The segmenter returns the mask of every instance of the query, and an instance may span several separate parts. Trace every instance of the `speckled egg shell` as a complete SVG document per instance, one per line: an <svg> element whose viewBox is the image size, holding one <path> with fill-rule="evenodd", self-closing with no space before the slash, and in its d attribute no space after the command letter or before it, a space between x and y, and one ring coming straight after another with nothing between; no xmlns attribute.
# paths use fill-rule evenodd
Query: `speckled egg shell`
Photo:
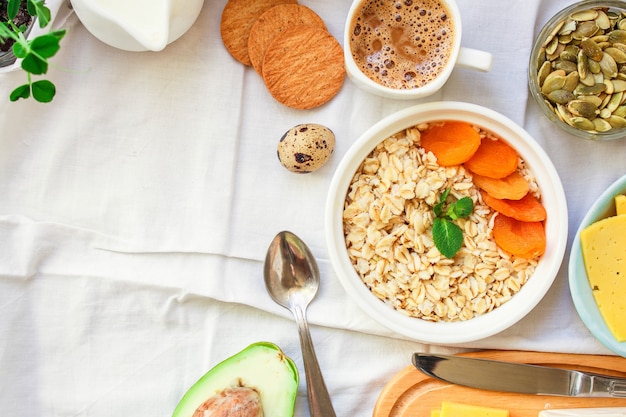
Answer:
<svg viewBox="0 0 626 417"><path fill-rule="evenodd" d="M282 165L290 171L297 173L309 173L315 171L324 165L333 153L335 145L335 134L328 128L318 124L300 124L288 130L281 138L278 145L278 158Z"/></svg>

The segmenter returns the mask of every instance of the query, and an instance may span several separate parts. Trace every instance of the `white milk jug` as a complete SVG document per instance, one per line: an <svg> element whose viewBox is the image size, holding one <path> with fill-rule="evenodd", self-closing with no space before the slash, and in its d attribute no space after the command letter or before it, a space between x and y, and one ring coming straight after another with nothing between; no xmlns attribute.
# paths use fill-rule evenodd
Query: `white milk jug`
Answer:
<svg viewBox="0 0 626 417"><path fill-rule="evenodd" d="M160 51L184 34L193 24L200 13L204 0L71 0L72 6L78 17L88 31L101 41L111 46L128 51Z"/></svg>

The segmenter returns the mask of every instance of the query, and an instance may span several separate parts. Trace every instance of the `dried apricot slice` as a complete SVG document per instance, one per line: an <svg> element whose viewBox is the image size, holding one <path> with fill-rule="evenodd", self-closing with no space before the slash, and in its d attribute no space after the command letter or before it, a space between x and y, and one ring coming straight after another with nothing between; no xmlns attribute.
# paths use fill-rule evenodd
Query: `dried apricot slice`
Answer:
<svg viewBox="0 0 626 417"><path fill-rule="evenodd" d="M545 252L546 244L546 238L544 226L542 222L528 222L520 221L504 215L500 213L494 218L493 236L496 243L500 248L514 255L526 258L533 258L541 255Z"/></svg>
<svg viewBox="0 0 626 417"><path fill-rule="evenodd" d="M421 138L420 143L426 152L431 152L435 155L440 166L452 166L462 164L472 157L480 145L480 136L477 130L473 128L471 124L465 122L451 121L447 121L442 124L435 125L421 133Z"/></svg>
<svg viewBox="0 0 626 417"><path fill-rule="evenodd" d="M483 138L480 145L477 150L469 160L465 162L464 166L471 171L477 174L492 178L503 178L511 174L516 171L518 164L518 156L517 151L505 142L499 139Z"/></svg>
<svg viewBox="0 0 626 417"><path fill-rule="evenodd" d="M536 222L545 220L547 215L545 209L539 200L533 195L529 193L522 198L518 200L497 199L485 192L481 192L482 197L484 202L494 210L504 215L520 221L529 222Z"/></svg>
<svg viewBox="0 0 626 417"><path fill-rule="evenodd" d="M530 187L528 182L522 175L517 172L513 172L512 174L500 179L492 178L473 173L472 174L473 181L476 186L484 191L494 198L503 199L518 200L524 197L528 192Z"/></svg>

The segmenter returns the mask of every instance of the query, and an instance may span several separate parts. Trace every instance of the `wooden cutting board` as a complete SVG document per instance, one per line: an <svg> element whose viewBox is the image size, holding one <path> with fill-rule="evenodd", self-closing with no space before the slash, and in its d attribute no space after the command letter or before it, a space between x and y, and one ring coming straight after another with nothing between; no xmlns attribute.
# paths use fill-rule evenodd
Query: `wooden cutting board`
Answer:
<svg viewBox="0 0 626 417"><path fill-rule="evenodd" d="M489 391L465 387L448 383L429 377L412 366L408 366L393 377L381 392L374 409L373 417L429 417L431 410L440 408L442 401L448 401L506 409L510 411L510 417L537 417L540 410L547 409L597 407L626 407L626 398L579 398L521 394ZM520 351L503 351L490 350L460 354L458 355L540 365L600 373L615 376L626 377L626 358L614 356L568 354Z"/></svg>

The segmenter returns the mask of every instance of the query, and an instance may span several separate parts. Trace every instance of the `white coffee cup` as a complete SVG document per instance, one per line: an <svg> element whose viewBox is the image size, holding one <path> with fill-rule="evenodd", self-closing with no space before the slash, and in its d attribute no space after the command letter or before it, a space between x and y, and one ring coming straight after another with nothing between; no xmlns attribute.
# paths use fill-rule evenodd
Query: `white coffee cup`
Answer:
<svg viewBox="0 0 626 417"><path fill-rule="evenodd" d="M493 58L489 52L482 51L461 46L461 38L462 30L460 13L455 0L439 0L448 10L454 30L453 42L450 51L448 60L438 76L424 85L411 88L395 88L387 86L373 80L363 73L355 61L351 48L351 42L352 24L362 3L372 0L354 0L348 14L344 31L344 51L346 71L350 79L359 87L369 92L380 96L399 99L416 99L426 97L433 94L443 87L455 66L487 72L491 69ZM413 0L414 4L419 5L420 0Z"/></svg>

